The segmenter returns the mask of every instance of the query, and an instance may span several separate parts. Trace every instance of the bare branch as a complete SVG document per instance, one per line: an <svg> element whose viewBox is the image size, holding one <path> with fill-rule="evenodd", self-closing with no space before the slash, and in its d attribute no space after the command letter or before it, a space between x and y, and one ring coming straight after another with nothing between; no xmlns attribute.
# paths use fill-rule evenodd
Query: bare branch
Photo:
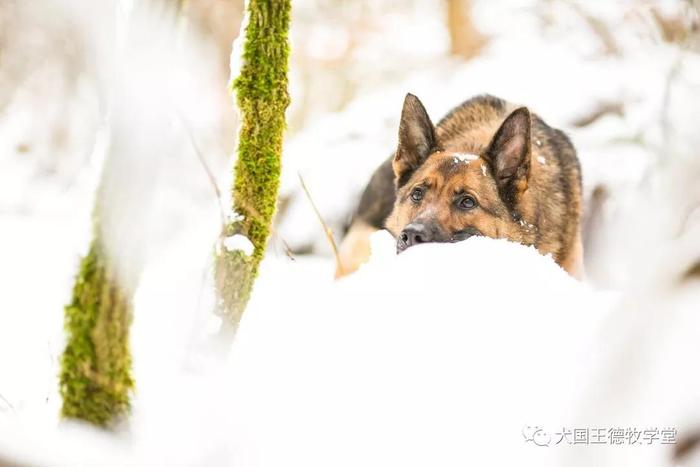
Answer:
<svg viewBox="0 0 700 467"><path fill-rule="evenodd" d="M615 115L620 117L624 116L624 105L620 102L601 102L593 109L587 113L578 117L571 122L574 127L581 128L593 124L601 118L607 115Z"/></svg>
<svg viewBox="0 0 700 467"><path fill-rule="evenodd" d="M224 226L226 222L222 199L221 192L216 181L216 179L207 162L203 154L197 144L193 132L185 119L181 114L177 113L187 133L193 148L208 178L216 197L218 205L222 227Z"/></svg>
<svg viewBox="0 0 700 467"><path fill-rule="evenodd" d="M340 257L336 243L333 236L332 230L328 227L314 202L302 177L300 173L297 173L302 187L323 229L325 235L332 249L336 262L336 266L338 270L344 270Z"/></svg>
<svg viewBox="0 0 700 467"><path fill-rule="evenodd" d="M604 48L607 55L613 55L617 56L621 55L621 50L609 27L600 19L590 14L586 11L576 2L571 2L570 4L574 11L584 19L591 30L596 34Z"/></svg>
<svg viewBox="0 0 700 467"><path fill-rule="evenodd" d="M2 400L5 404L12 412L16 412L14 407L0 392L0 400Z"/></svg>

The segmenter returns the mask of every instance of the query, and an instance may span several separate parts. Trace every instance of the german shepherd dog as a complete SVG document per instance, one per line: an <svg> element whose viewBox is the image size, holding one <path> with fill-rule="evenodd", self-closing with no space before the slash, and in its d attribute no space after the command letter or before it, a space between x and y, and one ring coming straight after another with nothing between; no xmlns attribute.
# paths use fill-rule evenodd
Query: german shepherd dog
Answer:
<svg viewBox="0 0 700 467"><path fill-rule="evenodd" d="M562 131L552 128L525 107L519 107L489 95L477 96L454 108L435 127L418 97L408 93L404 101L395 153L376 170L362 195L359 206L340 249L339 277L354 270L369 257L369 233L385 227L396 239L397 253L420 243L433 242L459 242L475 235L506 239L535 247L544 255L550 255L566 272L578 278L582 273L582 247L580 235L581 201L581 181L580 168L573 145Z"/></svg>

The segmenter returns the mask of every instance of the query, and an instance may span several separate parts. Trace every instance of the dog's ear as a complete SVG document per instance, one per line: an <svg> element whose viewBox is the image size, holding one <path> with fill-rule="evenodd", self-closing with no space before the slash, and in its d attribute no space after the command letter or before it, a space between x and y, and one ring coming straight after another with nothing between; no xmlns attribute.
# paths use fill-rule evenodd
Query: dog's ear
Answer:
<svg viewBox="0 0 700 467"><path fill-rule="evenodd" d="M512 112L501 125L489 145L484 155L492 170L502 197L511 204L516 203L518 194L523 192L527 187L531 155L531 115L527 108L521 107Z"/></svg>
<svg viewBox="0 0 700 467"><path fill-rule="evenodd" d="M423 105L417 97L409 93L405 96L399 129L399 142L392 165L396 178L396 184L399 188L406 183L412 174L427 158L436 149L435 129Z"/></svg>

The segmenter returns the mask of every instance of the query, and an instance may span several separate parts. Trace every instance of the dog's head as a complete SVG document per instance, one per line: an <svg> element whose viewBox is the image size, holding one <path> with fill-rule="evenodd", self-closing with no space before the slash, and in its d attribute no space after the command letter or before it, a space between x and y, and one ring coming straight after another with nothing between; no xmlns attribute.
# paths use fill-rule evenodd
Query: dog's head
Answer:
<svg viewBox="0 0 700 467"><path fill-rule="evenodd" d="M396 201L392 212L386 222L387 229L397 238L397 248L399 252L419 243L434 242L456 242L477 235L522 241L523 234L530 226L523 222L516 213L522 195L527 188L530 165L531 148L530 144L531 118L529 111L523 107L512 112L497 129L486 146L475 153L456 152L442 148L436 134L436 130L421 102L409 93L404 102L399 132L399 143L393 161L396 185Z"/></svg>

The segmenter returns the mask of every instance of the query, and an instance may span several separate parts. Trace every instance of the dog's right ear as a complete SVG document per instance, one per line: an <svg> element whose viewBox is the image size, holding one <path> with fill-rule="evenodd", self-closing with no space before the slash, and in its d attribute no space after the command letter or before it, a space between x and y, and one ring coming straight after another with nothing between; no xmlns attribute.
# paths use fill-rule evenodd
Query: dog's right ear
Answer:
<svg viewBox="0 0 700 467"><path fill-rule="evenodd" d="M392 165L396 178L396 184L397 188L402 186L408 181L412 174L427 158L436 149L435 129L423 105L417 97L409 93L405 96L399 129L399 142Z"/></svg>

